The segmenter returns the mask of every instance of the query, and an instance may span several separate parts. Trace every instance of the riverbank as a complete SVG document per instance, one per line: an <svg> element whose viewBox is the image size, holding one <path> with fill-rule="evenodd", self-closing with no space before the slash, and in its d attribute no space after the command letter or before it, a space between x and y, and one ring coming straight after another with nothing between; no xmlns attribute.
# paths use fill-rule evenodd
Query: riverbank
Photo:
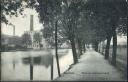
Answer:
<svg viewBox="0 0 128 82"><path fill-rule="evenodd" d="M86 53L81 56L78 63L74 65L71 66L70 69L65 72L61 75L62 76L57 78L53 81L125 81L127 80L123 78L124 74L118 70L113 66L106 60L105 61L104 56L92 50L88 50Z"/></svg>
<svg viewBox="0 0 128 82"><path fill-rule="evenodd" d="M11 52L24 51L37 51L46 50L50 50L55 48L43 48L41 49L20 49L10 50L0 51L1 52ZM58 50L68 49L72 49L70 48L61 48Z"/></svg>
<svg viewBox="0 0 128 82"><path fill-rule="evenodd" d="M1 65L2 63L1 67L2 73L1 72L1 77L2 81L22 81L27 80L25 81L30 81L30 64L31 60L29 59L30 55L32 59L33 57L32 63L33 61L33 81L51 81L51 66L50 64L51 60L51 56L52 54L54 58L53 71L53 79L57 78L58 76L56 60L55 53L55 49L51 49L51 50L32 51L25 51L9 52L3 52L1 56ZM69 68L69 64L70 66L73 62L72 51L71 49L58 49L58 51L59 65L61 70L60 71L61 74ZM25 62L24 60L25 58ZM49 53L51 54L48 54Z"/></svg>
<svg viewBox="0 0 128 82"><path fill-rule="evenodd" d="M45 50L43 49L16 49L14 50L10 50L0 51L1 52L11 52L24 51L36 51Z"/></svg>

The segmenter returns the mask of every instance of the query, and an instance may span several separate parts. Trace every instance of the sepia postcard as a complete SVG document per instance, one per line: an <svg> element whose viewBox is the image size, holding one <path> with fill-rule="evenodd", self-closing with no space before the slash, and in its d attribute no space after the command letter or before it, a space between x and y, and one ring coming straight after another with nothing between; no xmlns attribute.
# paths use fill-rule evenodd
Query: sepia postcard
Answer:
<svg viewBox="0 0 128 82"><path fill-rule="evenodd" d="M128 4L127 0L0 0L0 16L1 14L0 21L0 75L0 81L3 82L31 82L29 81L36 82L40 82L59 81L57 82L66 81L73 81L71 82L78 81L95 81L100 82L98 81L104 82L102 81L110 82L115 81L115 82L119 81L123 82L127 81L127 28Z"/></svg>

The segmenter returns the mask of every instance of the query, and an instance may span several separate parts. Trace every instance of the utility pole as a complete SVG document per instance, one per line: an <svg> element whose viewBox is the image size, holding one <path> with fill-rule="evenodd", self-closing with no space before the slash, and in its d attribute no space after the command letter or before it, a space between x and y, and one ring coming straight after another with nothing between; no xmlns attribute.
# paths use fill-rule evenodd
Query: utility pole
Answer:
<svg viewBox="0 0 128 82"><path fill-rule="evenodd" d="M55 24L55 52L57 64L58 72L59 78L60 76L60 69L59 64L58 53L58 49L57 42L58 44L57 39L57 22L59 21L56 21Z"/></svg>

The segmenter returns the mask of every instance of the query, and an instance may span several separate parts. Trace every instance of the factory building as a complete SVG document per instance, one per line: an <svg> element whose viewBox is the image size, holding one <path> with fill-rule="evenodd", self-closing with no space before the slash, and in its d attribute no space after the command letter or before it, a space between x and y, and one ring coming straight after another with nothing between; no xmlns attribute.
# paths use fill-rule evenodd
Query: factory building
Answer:
<svg viewBox="0 0 128 82"><path fill-rule="evenodd" d="M30 15L30 30L29 31L25 31L25 33L29 34L31 39L31 43L32 41L31 45L27 45L27 48L38 49L40 49L44 47L45 40L44 39L43 37L41 41L42 42L38 42L34 40L34 34L37 33L39 33L42 37L42 33L39 31L35 31L34 28L34 24L33 26L34 20L33 19L33 15Z"/></svg>

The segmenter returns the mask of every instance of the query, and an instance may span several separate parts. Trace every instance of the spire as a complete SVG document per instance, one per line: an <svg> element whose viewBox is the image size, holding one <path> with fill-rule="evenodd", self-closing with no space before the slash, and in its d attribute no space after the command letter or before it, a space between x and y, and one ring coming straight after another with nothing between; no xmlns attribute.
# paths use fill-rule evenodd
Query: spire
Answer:
<svg viewBox="0 0 128 82"><path fill-rule="evenodd" d="M30 15L30 31L31 31L35 30L33 28L33 15Z"/></svg>

